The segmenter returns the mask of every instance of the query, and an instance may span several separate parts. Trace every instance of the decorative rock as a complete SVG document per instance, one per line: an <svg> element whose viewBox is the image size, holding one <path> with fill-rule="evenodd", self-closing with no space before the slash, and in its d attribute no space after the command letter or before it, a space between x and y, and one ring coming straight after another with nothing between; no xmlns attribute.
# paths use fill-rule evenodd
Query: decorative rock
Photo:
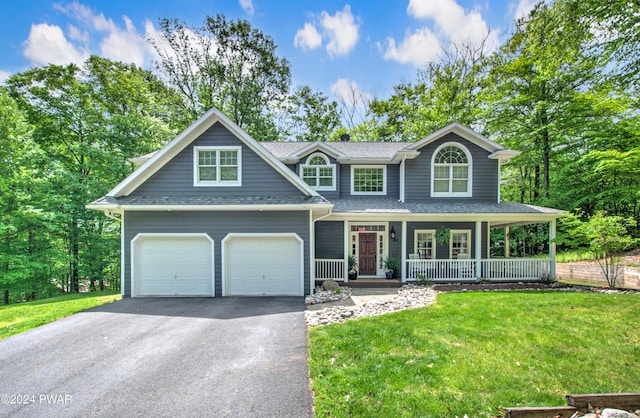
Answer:
<svg viewBox="0 0 640 418"><path fill-rule="evenodd" d="M317 287L315 293L306 297L305 302L306 305L313 305L328 302L338 301L350 298L352 294L350 287L340 287L334 291L324 291Z"/></svg>
<svg viewBox="0 0 640 418"><path fill-rule="evenodd" d="M634 413L629 412L617 409L607 408L606 408L602 410L602 411L600 418L639 418L637 417L639 416Z"/></svg>
<svg viewBox="0 0 640 418"><path fill-rule="evenodd" d="M340 287L338 283L334 280L328 279L330 280L325 280L322 284L322 289L326 291L334 291Z"/></svg>
<svg viewBox="0 0 640 418"><path fill-rule="evenodd" d="M437 292L430 287L422 287L411 285L407 285L398 290L398 295L392 299L381 302L370 302L362 305L350 306L336 306L314 311L305 311L305 320L309 326L322 325L339 322L344 322L345 320L369 316L376 316L391 312L422 307L426 306L435 301ZM340 288L345 290L350 288Z"/></svg>

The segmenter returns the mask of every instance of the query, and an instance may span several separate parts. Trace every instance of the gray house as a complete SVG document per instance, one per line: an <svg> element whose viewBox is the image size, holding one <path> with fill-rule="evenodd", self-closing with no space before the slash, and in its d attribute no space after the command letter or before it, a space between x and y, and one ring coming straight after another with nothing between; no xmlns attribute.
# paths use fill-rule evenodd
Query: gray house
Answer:
<svg viewBox="0 0 640 418"><path fill-rule="evenodd" d="M510 258L507 243L506 258L489 257L489 230L531 223L548 223L550 243L555 235L555 222L563 211L500 201L500 165L518 154L461 125L452 124L415 143L297 142L258 143L218 110L213 108L158 152L140 158L140 167L102 198L87 206L121 219L122 295L127 296L203 296L304 295L313 292L315 282L329 278L348 282L348 258L358 259L358 278L385 278L384 260L391 256L401 261L397 276L402 283L424 277L439 281L520 281L555 276L555 246L551 242L548 258Z"/></svg>

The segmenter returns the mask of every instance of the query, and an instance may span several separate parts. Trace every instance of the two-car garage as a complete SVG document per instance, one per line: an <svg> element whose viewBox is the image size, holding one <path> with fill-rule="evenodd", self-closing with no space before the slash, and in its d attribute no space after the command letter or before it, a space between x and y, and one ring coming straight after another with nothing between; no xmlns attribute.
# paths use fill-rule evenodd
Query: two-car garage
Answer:
<svg viewBox="0 0 640 418"><path fill-rule="evenodd" d="M295 233L267 234L229 233L221 240L220 251L221 263L216 264L216 246L214 240L207 234L148 234L140 233L131 242L131 257L132 296L216 296L216 265L220 266L220 287L217 293L226 296L299 296L304 295L303 268L303 240Z"/></svg>

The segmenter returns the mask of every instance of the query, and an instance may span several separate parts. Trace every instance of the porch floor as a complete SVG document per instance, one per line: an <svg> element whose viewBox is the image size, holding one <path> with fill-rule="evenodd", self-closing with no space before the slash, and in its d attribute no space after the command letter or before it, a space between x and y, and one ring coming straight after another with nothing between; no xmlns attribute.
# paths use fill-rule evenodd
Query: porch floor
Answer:
<svg viewBox="0 0 640 418"><path fill-rule="evenodd" d="M338 283L342 286L348 286L352 288L398 288L402 286L401 280L397 279L373 278L358 278L358 279L349 281L348 283L340 282ZM316 280L316 286L320 286L323 281L321 280Z"/></svg>

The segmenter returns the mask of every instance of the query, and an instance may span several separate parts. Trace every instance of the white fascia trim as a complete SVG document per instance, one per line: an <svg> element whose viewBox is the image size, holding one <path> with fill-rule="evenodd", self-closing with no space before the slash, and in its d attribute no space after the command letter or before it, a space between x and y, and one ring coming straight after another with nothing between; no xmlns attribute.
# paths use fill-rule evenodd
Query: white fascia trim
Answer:
<svg viewBox="0 0 640 418"><path fill-rule="evenodd" d="M433 133L419 141L407 147L408 150L417 150L432 142L433 142L450 133L454 133L488 151L493 153L505 149L501 145L491 140L469 128L459 123L455 122Z"/></svg>
<svg viewBox="0 0 640 418"><path fill-rule="evenodd" d="M474 213L445 214L394 212L355 212L351 213L339 212L333 212L323 220L329 221L378 221L399 222L403 221L418 222L473 222L477 221L490 222L492 226L496 225L520 223L524 224L531 223L548 222L564 215L564 213L544 214L532 214L486 213L488 214Z"/></svg>
<svg viewBox="0 0 640 418"><path fill-rule="evenodd" d="M339 151L329 145L325 142L318 141L309 144L292 154L286 157L286 162L297 162L304 157L309 154L316 152L322 152L336 159L346 157L346 154Z"/></svg>
<svg viewBox="0 0 640 418"><path fill-rule="evenodd" d="M504 150L497 151L493 153L488 156L489 159L498 159L500 164L504 163L517 156L521 154L521 151L512 150L508 149L504 149Z"/></svg>
<svg viewBox="0 0 640 418"><path fill-rule="evenodd" d="M103 206L88 206L86 208L104 211L108 210L121 212L124 211L291 211L322 210L331 211L334 205L330 204L288 205L283 204L281 205L124 205L126 206L115 205L107 207Z"/></svg>
<svg viewBox="0 0 640 418"><path fill-rule="evenodd" d="M272 154L220 111L216 108L212 108L188 127L140 167L109 192L109 196L119 197L128 195L138 187L181 151L217 122L219 122L255 153L261 157L277 171L303 193L310 196L318 196L319 194L305 183Z"/></svg>

